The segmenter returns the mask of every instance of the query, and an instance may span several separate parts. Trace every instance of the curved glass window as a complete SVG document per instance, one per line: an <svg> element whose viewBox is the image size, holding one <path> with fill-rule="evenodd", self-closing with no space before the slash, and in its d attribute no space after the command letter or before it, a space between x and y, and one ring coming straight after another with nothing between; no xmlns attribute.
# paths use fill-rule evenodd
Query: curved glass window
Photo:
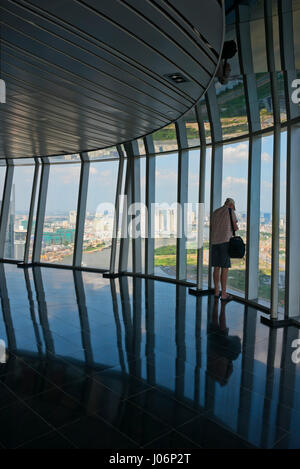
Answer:
<svg viewBox="0 0 300 469"><path fill-rule="evenodd" d="M203 281L205 286L209 285L208 284L209 258L209 242L210 220L210 207L211 185L211 154L212 156L211 148L206 149L206 167L205 172L206 176L205 181L205 192L204 215L203 242Z"/></svg>
<svg viewBox="0 0 300 469"><path fill-rule="evenodd" d="M260 227L259 250L259 298L268 302L270 301L271 285L271 273L272 251L272 208L273 168L273 135L262 138L261 169L261 173L260 212Z"/></svg>
<svg viewBox="0 0 300 469"><path fill-rule="evenodd" d="M113 161L107 161L90 163L89 178L86 212L84 232L84 239L82 261L82 266L103 269L108 269L110 264L110 258L112 237L114 214L115 197L119 163L118 159Z"/></svg>
<svg viewBox="0 0 300 469"><path fill-rule="evenodd" d="M216 82L216 91L222 129L223 138L224 140L242 135L248 133L248 125L245 100L243 78L242 76L236 76L228 81L227 85L221 85Z"/></svg>
<svg viewBox="0 0 300 469"><path fill-rule="evenodd" d="M24 256L26 239L31 196L34 171L34 165L25 165L27 166L16 165L14 169L11 198L5 244L4 257L10 259L23 260Z"/></svg>
<svg viewBox="0 0 300 469"><path fill-rule="evenodd" d="M193 107L189 112L185 114L183 118L185 123L186 131L187 138L189 147L199 146L200 144L199 130L195 110Z"/></svg>
<svg viewBox="0 0 300 469"><path fill-rule="evenodd" d="M157 153L175 150L177 150L178 147L175 126L175 124L173 123L157 131L152 134L155 151Z"/></svg>
<svg viewBox="0 0 300 469"><path fill-rule="evenodd" d="M197 282L197 252L198 230L198 219L199 213L197 204L199 199L199 182L200 160L200 150L193 150L189 152L189 160L188 183L188 199L187 222L186 236L187 236L186 246L187 268L187 279L190 281Z"/></svg>
<svg viewBox="0 0 300 469"><path fill-rule="evenodd" d="M279 239L279 278L278 282L279 296L279 303L280 307L284 307L285 303L285 280L286 258L286 191L287 187L286 183L287 173L287 132L281 132L281 150L280 173L280 204Z"/></svg>
<svg viewBox="0 0 300 469"><path fill-rule="evenodd" d="M178 164L178 153L172 153L174 154L160 155L156 156L156 163L155 208L155 249L154 253L155 259L155 275L176 278L176 248L177 218L176 206L177 202Z"/></svg>
<svg viewBox="0 0 300 469"><path fill-rule="evenodd" d="M5 162L4 160L4 165L0 165L0 209L1 211L3 196L3 192L5 180L6 172L6 167Z"/></svg>
<svg viewBox="0 0 300 469"><path fill-rule="evenodd" d="M75 235L77 210L79 184L81 163L69 163L67 164L50 164L50 172L49 177L46 208L43 231L43 239L41 257L41 262L71 265L73 260L73 256Z"/></svg>
<svg viewBox="0 0 300 469"><path fill-rule="evenodd" d="M225 145L223 149L223 173L222 196L222 204L229 197L234 199L236 203L236 214L238 221L239 231L237 235L241 236L246 243L247 227L247 198L248 176L248 159L249 145L248 140L230 145ZM231 268L228 274L228 287L233 290L237 291L239 294L244 295L245 289L245 258L241 259L231 259Z"/></svg>

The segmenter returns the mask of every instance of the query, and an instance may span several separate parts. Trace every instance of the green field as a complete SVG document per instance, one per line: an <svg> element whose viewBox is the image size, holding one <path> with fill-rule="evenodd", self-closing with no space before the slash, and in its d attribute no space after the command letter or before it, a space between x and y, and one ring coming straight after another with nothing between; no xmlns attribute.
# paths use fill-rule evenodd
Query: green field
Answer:
<svg viewBox="0 0 300 469"><path fill-rule="evenodd" d="M84 252L89 252L96 251L102 247L106 245L105 244L104 242L101 242L95 245L96 246L90 245L92 246L86 246L88 247L84 248Z"/></svg>

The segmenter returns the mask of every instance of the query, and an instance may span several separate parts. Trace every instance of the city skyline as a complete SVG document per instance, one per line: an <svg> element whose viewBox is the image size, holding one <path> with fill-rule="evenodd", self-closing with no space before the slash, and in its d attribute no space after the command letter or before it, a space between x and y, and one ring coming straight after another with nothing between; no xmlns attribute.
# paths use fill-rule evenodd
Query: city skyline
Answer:
<svg viewBox="0 0 300 469"><path fill-rule="evenodd" d="M246 203L248 168L248 142L244 141L234 144L224 145L224 162L223 169L222 198L231 197L236 199L238 211L247 211ZM80 171L80 164L76 163L55 164L51 168L47 204L47 211L52 214L69 212L71 210L76 210ZM114 203L118 164L116 161L91 162L88 202L90 212L95 211L97 206L102 203L109 202ZM174 203L173 187L177 181L178 161L177 152L170 154L164 154L156 156L157 163L156 176L156 182L159 187L159 200L168 203ZM273 136L262 137L261 196L261 211L266 212L271 212L272 204L271 192L272 188L272 166ZM16 166L15 170L14 181L16 188L16 213L28 211L28 201L31 194L34 166ZM190 155L189 164L189 197L194 201L198 201L199 166L200 150L189 150ZM284 176L286 169L284 156L286 152L286 132L282 132L281 136L282 156L281 170L282 176L281 190L282 194L281 201L281 213L285 213L285 189ZM209 200L210 181L209 174L210 169L211 149L207 148L206 202ZM141 191L145 192L144 158L141 158Z"/></svg>

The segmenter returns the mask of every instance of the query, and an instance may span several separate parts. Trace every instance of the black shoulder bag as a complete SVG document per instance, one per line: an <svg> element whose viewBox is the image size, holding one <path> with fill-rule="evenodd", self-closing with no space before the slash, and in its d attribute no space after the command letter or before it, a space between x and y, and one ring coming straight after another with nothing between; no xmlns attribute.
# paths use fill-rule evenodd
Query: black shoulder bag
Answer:
<svg viewBox="0 0 300 469"><path fill-rule="evenodd" d="M232 210L233 209L229 208L229 212L230 216L232 230L234 235L230 238L229 243L229 256L232 258L243 258L245 254L245 244L243 240L240 236L235 236L235 232L234 227L232 216Z"/></svg>

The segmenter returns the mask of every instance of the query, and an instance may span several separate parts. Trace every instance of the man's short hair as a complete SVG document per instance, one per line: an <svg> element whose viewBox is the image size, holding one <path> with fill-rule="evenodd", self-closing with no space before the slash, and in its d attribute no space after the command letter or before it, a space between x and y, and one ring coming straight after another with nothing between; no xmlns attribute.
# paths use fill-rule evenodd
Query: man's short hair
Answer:
<svg viewBox="0 0 300 469"><path fill-rule="evenodd" d="M225 202L225 205L233 204L233 205L235 209L235 203L234 199L230 198L227 198Z"/></svg>

